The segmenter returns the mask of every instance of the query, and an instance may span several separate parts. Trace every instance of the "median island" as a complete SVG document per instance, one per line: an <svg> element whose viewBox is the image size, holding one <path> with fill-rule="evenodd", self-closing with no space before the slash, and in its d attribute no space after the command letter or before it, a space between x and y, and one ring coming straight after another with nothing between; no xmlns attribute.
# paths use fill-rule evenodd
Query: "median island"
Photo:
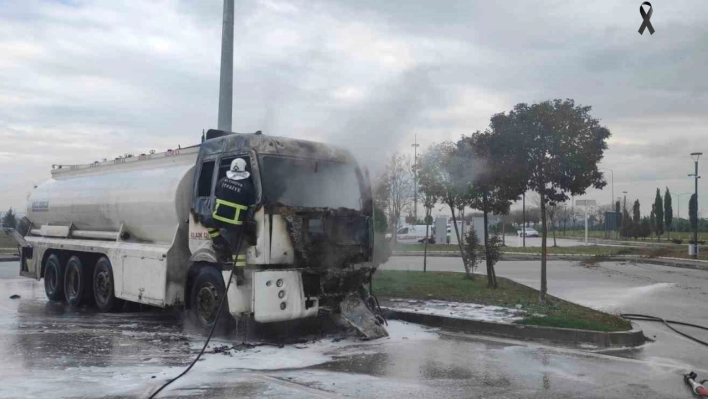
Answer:
<svg viewBox="0 0 708 399"><path fill-rule="evenodd" d="M632 330L631 323L619 317L576 304L548 295L545 303L539 303L539 291L501 277L497 277L498 289L488 288L486 276L476 274L474 279L468 279L463 273L378 270L374 275L372 285L373 291L383 303L425 304L430 308L440 308L438 301L455 302L449 312L454 318L459 304L476 304L482 310L486 307L499 307L507 309L514 324L611 332Z"/></svg>

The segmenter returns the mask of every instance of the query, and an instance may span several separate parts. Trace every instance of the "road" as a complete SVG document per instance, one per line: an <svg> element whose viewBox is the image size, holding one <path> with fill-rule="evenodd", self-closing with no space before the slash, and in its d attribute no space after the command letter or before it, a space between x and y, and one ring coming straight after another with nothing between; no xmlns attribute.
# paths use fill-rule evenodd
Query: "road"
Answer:
<svg viewBox="0 0 708 399"><path fill-rule="evenodd" d="M677 361L673 356L644 356L654 344L628 351L599 353L507 340L437 331L412 324L391 321L389 327L391 338L368 342L347 338L319 337L297 345L261 346L230 352L230 356L210 352L186 376L169 387L160 397L270 398L332 398L349 397L394 398L568 398L688 398L690 393L681 380L681 373L693 368L702 376L708 375L705 363ZM179 374L194 356L203 338L183 332L180 314L156 312L100 314L88 309L73 310L64 305L46 302L41 282L15 277L16 261L0 263L0 356L1 398L49 397L56 398L145 398L165 381ZM571 266L567 272L560 266L549 268L549 273L573 282L572 270L577 270L585 278L598 271ZM386 267L412 268L411 259L394 258ZM536 266L521 264L508 268L521 270L532 279ZM432 266L441 269L454 267L448 258ZM612 303L625 303L618 293L619 283L608 292L619 299ZM213 342L209 351L231 341L221 338ZM561 284L551 277L551 292ZM635 282L632 287L648 286L647 282ZM696 354L705 353L703 348L693 346ZM12 294L21 295L20 299L9 299ZM607 296L599 290L597 296Z"/></svg>
<svg viewBox="0 0 708 399"><path fill-rule="evenodd" d="M588 267L572 261L549 261L547 265L549 293L557 297L611 313L638 313L652 315L668 319L708 326L708 271L695 270L628 262L605 262ZM633 351L627 356L650 361L676 362L681 365L708 368L707 349L666 329L663 325L649 322L639 322L639 326L649 338L656 336L657 342L647 346L640 351ZM500 261L495 269L498 276L506 277L523 284L540 289L540 260L528 261ZM444 257L430 257L427 266L427 270L462 272L463 268L460 258ZM404 257L391 257L383 269L396 270L422 270L422 257ZM680 328L708 342L708 335L704 331L688 327ZM486 273L483 265L477 272Z"/></svg>

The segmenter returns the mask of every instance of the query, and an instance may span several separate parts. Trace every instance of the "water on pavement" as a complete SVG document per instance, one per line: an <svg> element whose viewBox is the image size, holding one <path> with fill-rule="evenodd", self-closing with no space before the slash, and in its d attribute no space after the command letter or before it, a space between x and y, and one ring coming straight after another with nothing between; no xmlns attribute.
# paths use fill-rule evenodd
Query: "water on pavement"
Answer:
<svg viewBox="0 0 708 399"><path fill-rule="evenodd" d="M669 356L649 359L639 354L651 346L633 350L625 357L433 330L421 326L391 321L389 328L392 338L368 342L322 337L286 347L258 346L213 353L216 346L233 344L233 339L221 338L213 342L209 353L183 378L166 389L160 397L200 397L233 398L269 397L305 398L364 397L378 398L481 397L521 398L683 398L691 395L680 379L685 367L695 367L701 375L706 364L682 362ZM162 383L178 374L193 358L203 338L184 333L179 314L159 312L100 314L90 309L72 310L65 305L46 302L41 282L17 277L0 278L0 398L99 398L146 397ZM17 263L0 263L1 270L17 270ZM21 295L20 299L9 299L12 294ZM633 287L648 286L648 280Z"/></svg>

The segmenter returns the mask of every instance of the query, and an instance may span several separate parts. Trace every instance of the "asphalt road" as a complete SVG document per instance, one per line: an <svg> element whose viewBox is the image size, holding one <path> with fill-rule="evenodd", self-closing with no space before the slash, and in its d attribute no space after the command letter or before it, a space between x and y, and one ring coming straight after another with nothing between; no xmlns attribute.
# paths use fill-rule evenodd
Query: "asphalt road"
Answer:
<svg viewBox="0 0 708 399"><path fill-rule="evenodd" d="M669 355L654 358L642 355L652 346L628 351L598 353L467 335L446 333L414 325L391 321L389 326L390 338L367 342L349 338L318 337L296 345L243 347L226 355L210 352L185 377L169 387L160 397L271 398L329 398L352 397L381 398L568 398L688 398L691 394L681 379L681 373L693 368L702 376L708 376L704 363L679 361ZM55 398L144 398L165 381L177 375L194 356L203 338L183 332L180 314L157 312L99 314L90 309L77 310L46 301L41 282L12 276L18 263L0 263L0 294L0 398L50 397ZM567 265L566 280L571 281L574 269L586 279L597 271ZM407 268L399 258L394 258L387 267ZM233 338L214 341L210 349L237 340ZM529 279L535 266L521 264L508 269L529 269ZM598 297L621 295L595 291ZM455 267L442 261L433 267ZM647 282L634 282L633 287L649 286ZM700 355L705 349L694 346L693 350ZM552 279L551 288L560 286L560 282ZM548 273L560 276L554 266ZM20 299L9 299L12 294L21 295Z"/></svg>
<svg viewBox="0 0 708 399"><path fill-rule="evenodd" d="M547 265L548 291L551 295L611 313L636 313L652 315L668 319L708 326L708 271L696 270L628 262L605 262L591 266L583 266L580 262L566 261L549 261ZM647 336L656 338L656 342L645 346L642 350L615 354L650 361L674 362L688 368L708 368L708 349L674 333L661 324L649 322L637 323ZM528 261L503 261L498 263L495 269L498 276L506 277L523 284L540 289L540 260ZM449 257L429 257L427 270L463 272L462 259ZM423 270L423 257L393 257L381 268L393 270ZM679 329L708 342L708 333L687 326ZM487 273L482 264L476 272Z"/></svg>

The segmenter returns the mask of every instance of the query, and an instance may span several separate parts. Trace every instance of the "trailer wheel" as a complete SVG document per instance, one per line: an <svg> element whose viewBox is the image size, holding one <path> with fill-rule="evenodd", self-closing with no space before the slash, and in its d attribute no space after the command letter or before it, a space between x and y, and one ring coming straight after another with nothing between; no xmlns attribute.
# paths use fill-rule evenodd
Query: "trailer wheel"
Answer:
<svg viewBox="0 0 708 399"><path fill-rule="evenodd" d="M220 272L216 268L210 267L204 267L199 272L192 285L190 294L189 315L191 320L202 333L208 334L215 322L219 305L222 299L226 294L225 290L224 279ZM228 301L225 301L221 313L216 331L223 333L230 331L233 327L235 323L233 318L229 312Z"/></svg>
<svg viewBox="0 0 708 399"><path fill-rule="evenodd" d="M71 256L68 261L65 268L64 282L64 292L66 301L70 306L77 307L86 302L90 288L91 283L88 271L78 256Z"/></svg>
<svg viewBox="0 0 708 399"><path fill-rule="evenodd" d="M63 291L64 273L64 269L61 264L59 257L55 254L53 254L48 257L45 265L44 280L45 291L47 298L51 301L61 301L65 300Z"/></svg>
<svg viewBox="0 0 708 399"><path fill-rule="evenodd" d="M105 257L101 257L96 264L93 275L93 292L97 308L103 312L111 312L119 309L124 302L115 297L114 280L110 261Z"/></svg>

